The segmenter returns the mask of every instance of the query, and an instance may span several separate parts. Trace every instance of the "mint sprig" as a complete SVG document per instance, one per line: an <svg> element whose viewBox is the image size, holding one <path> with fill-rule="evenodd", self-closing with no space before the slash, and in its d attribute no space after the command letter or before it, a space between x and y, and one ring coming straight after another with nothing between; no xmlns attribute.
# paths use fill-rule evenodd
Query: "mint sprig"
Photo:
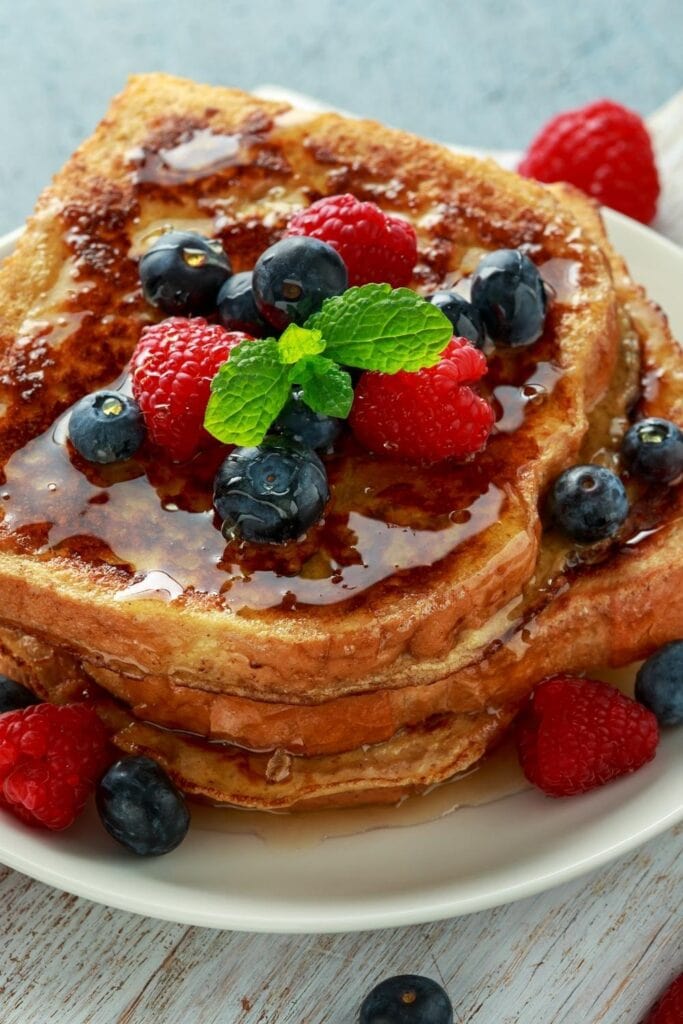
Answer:
<svg viewBox="0 0 683 1024"><path fill-rule="evenodd" d="M290 324L281 336L278 342L281 361L288 364L295 364L302 358L320 353L325 349L325 342L320 331L299 326L295 324Z"/></svg>
<svg viewBox="0 0 683 1024"><path fill-rule="evenodd" d="M292 385L301 387L301 400L317 413L341 418L348 416L353 400L352 381L342 366L393 373L403 370L413 372L436 363L452 334L452 326L441 310L409 289L393 289L387 284L369 284L347 290L344 294L326 300L320 311L309 318L303 326L290 325L278 340L273 338L243 342L234 349L213 380L204 425L208 432L225 443L239 445L257 445L262 441L289 398Z"/></svg>
<svg viewBox="0 0 683 1024"><path fill-rule="evenodd" d="M389 284L369 284L349 289L341 295L326 300L320 311L308 319L305 326L320 331L325 340L325 355L339 363L363 369L394 373L402 370L413 372L436 363L452 336L452 325L439 308L407 288L391 289Z"/></svg>
<svg viewBox="0 0 683 1024"><path fill-rule="evenodd" d="M221 366L211 385L211 393L205 416L204 425L207 431L222 442L242 446L256 445L261 442L288 399L290 391L289 367L281 361L278 343L274 338L256 342L245 341L232 350L229 360Z"/></svg>
<svg viewBox="0 0 683 1024"><path fill-rule="evenodd" d="M350 375L338 366L334 361L323 356L303 358L296 367L296 382L301 388L301 399L315 412L324 415L346 419L350 412L354 396L353 387Z"/></svg>

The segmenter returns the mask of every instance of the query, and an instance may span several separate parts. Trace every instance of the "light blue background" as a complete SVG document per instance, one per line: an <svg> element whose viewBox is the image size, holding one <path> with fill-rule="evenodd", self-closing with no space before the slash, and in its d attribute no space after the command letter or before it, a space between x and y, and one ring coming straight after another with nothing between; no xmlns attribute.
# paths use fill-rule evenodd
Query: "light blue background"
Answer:
<svg viewBox="0 0 683 1024"><path fill-rule="evenodd" d="M683 86L683 0L421 0L271 0L0 0L0 233L22 223L42 186L104 113L109 97L121 88L129 72L161 69L210 82L250 87L268 80L314 94L329 102L435 138L486 147L522 148L548 115L606 94L647 114Z"/></svg>

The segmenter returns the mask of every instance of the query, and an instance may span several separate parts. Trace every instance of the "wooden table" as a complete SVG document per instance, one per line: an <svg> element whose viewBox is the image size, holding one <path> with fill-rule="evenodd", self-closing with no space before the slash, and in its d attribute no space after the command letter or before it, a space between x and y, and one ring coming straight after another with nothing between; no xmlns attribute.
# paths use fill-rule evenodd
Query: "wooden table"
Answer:
<svg viewBox="0 0 683 1024"><path fill-rule="evenodd" d="M0 869L0 897L4 921L0 943L0 1022L7 1024L352 1024L365 991L382 978L395 973L416 972L432 976L446 986L454 1003L456 1024L637 1024L656 993L683 967L683 826L679 826L605 869L535 898L456 920L414 928L336 936L276 936L227 933L159 922L98 906L51 889L7 869Z"/></svg>

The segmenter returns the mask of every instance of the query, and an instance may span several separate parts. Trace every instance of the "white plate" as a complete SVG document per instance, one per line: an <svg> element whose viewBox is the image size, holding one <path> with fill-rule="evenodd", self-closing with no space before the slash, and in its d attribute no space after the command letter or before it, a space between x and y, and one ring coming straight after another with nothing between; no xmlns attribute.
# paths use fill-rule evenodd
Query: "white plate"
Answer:
<svg viewBox="0 0 683 1024"><path fill-rule="evenodd" d="M640 772L586 796L555 802L529 790L483 806L461 809L439 820L402 828L380 829L301 847L265 845L255 834L228 835L195 824L184 844L169 857L147 861L134 859L113 846L90 811L69 833L54 835L26 829L7 815L0 815L0 862L59 888L119 908L173 921L227 929L288 932L329 932L406 925L473 912L528 896L587 872L624 853L683 819L683 745L680 732L669 731L663 738L655 761ZM669 313L674 331L683 338L683 250L639 225L608 211L605 215L613 241L627 259L634 274ZM9 253L18 233L0 240L0 257Z"/></svg>

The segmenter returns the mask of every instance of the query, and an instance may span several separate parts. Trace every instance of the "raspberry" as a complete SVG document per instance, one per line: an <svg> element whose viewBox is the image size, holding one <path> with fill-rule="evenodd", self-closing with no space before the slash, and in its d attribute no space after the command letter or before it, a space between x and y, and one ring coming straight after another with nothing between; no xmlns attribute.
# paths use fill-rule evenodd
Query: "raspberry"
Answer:
<svg viewBox="0 0 683 1024"><path fill-rule="evenodd" d="M666 991L650 1012L643 1024L681 1024L683 1020L683 974L680 974Z"/></svg>
<svg viewBox="0 0 683 1024"><path fill-rule="evenodd" d="M360 442L371 451L417 461L434 462L451 457L463 458L478 451L484 446L493 425L494 413L489 404L469 386L485 374L487 366L485 356L465 339L453 338L442 354L440 362L436 366L413 373L402 371L395 374L367 372L362 375L356 389L354 401L349 420L352 430Z"/></svg>
<svg viewBox="0 0 683 1024"><path fill-rule="evenodd" d="M518 168L520 173L543 182L566 181L582 189L601 203L644 223L649 223L655 215L660 186L651 141L645 124L638 114L610 100L600 100L579 109L559 114L548 122L532 142Z"/></svg>
<svg viewBox="0 0 683 1024"><path fill-rule="evenodd" d="M144 329L131 359L133 393L140 406L152 442L167 450L174 461L187 461L204 444L211 440L202 426L210 392L210 383L221 365L227 360L232 349L245 340L253 340L250 336L239 332L230 332L199 317L191 319L173 317Z"/></svg>
<svg viewBox="0 0 683 1024"><path fill-rule="evenodd" d="M41 704L21 710L6 713L0 717L0 804L27 823L55 830L64 829L73 823L109 762L109 750L106 732L96 713L85 704L57 706L48 704Z"/></svg>
<svg viewBox="0 0 683 1024"><path fill-rule="evenodd" d="M659 739L657 720L651 712L605 683L571 676L558 676L538 683L520 717L517 730L517 744L520 763L528 780L549 795L557 797L582 793L598 787L617 777L637 770L654 757Z"/></svg>
<svg viewBox="0 0 683 1024"><path fill-rule="evenodd" d="M328 244L337 250L347 267L350 287L373 282L390 284L394 288L409 285L417 258L417 239L413 228L405 219L384 213L376 204L359 200L350 193L323 198L293 216L288 224L286 236L301 235L313 237Z"/></svg>

